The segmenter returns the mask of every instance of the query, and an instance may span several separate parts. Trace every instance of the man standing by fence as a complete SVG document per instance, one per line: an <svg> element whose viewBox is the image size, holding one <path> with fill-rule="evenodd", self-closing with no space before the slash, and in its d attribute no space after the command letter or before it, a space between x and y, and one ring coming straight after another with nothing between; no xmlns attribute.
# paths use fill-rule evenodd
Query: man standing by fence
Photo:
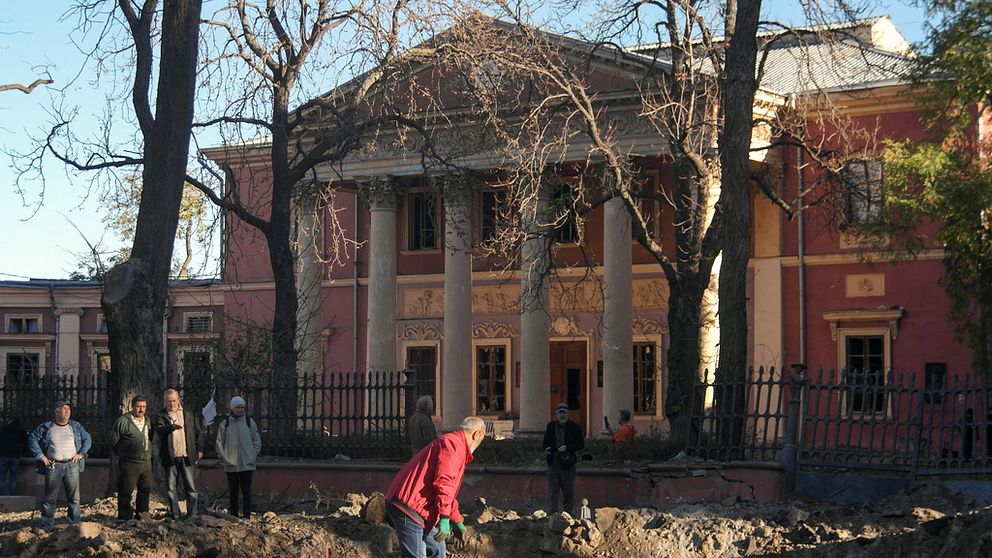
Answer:
<svg viewBox="0 0 992 558"><path fill-rule="evenodd" d="M549 470L548 476L549 494L549 513L556 513L559 509L559 492L563 494L564 504L564 511L570 514L574 513L574 495L575 467L577 459L577 452L584 448L584 440L580 426L569 419L569 406L563 402L556 409L556 419L548 423L543 441L543 446Z"/></svg>
<svg viewBox="0 0 992 558"><path fill-rule="evenodd" d="M459 510L457 495L463 478L465 466L472 461L474 452L485 438L485 423L477 417L465 418L459 428L431 442L401 469L386 492L387 512L397 532L402 558L444 557L446 552L446 540L453 535L463 541L469 535Z"/></svg>
<svg viewBox="0 0 992 558"><path fill-rule="evenodd" d="M72 406L66 401L57 401L54 408L55 420L42 423L32 432L28 439L29 452L36 458L36 469L39 474L45 475L45 489L42 507L42 527L47 530L53 528L56 497L60 483L64 488L68 505L68 516L71 524L80 524L79 474L84 470L86 456L91 446L92 441L90 435L80 423L70 420Z"/></svg>
<svg viewBox="0 0 992 558"><path fill-rule="evenodd" d="M164 408L156 415L154 423L155 432L159 437L159 457L164 469L167 483L167 496L169 508L169 518L176 519L180 518L179 497L180 486L185 493L187 504L187 518L192 519L196 518L198 513L198 496L194 481L196 462L203 457L205 438L200 419L197 413L181 405L179 394L175 389L167 389L164 394Z"/></svg>
<svg viewBox="0 0 992 558"><path fill-rule="evenodd" d="M111 428L111 447L118 460L119 467L118 480L118 519L130 520L137 514L138 519L148 519L149 503L152 486L151 440L155 434L146 416L147 400L142 396L135 396L131 403L131 411L120 417ZM132 494L137 487L137 494L134 507L132 507Z"/></svg>

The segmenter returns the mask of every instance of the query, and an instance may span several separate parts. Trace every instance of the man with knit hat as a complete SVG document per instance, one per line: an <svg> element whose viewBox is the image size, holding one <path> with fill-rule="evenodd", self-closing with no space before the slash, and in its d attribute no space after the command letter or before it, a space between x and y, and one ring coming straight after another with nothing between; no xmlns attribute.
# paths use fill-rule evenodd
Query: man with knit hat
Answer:
<svg viewBox="0 0 992 558"><path fill-rule="evenodd" d="M547 424L546 431L543 441L543 446L549 470L548 474L549 496L549 513L555 513L560 510L558 499L559 492L563 494L564 504L563 512L574 513L574 494L575 466L577 459L577 452L584 448L584 439L580 426L576 423L570 420L568 404L562 402L556 409L556 418Z"/></svg>
<svg viewBox="0 0 992 558"><path fill-rule="evenodd" d="M149 503L153 482L152 461L152 441L154 434L150 419L146 417L147 401L145 397L139 395L132 398L131 411L121 416L112 427L110 443L113 453L117 458L119 467L117 488L118 506L118 519L129 520L136 516L143 520L148 520ZM132 508L132 494L137 488L137 495Z"/></svg>
<svg viewBox="0 0 992 558"><path fill-rule="evenodd" d="M227 475L230 501L230 514L241 517L243 522L248 523L251 511L251 486L253 473L261 447L261 439L257 426L253 420L245 414L246 402L241 396L234 396L229 403L230 414L221 421L218 429L215 448Z"/></svg>
<svg viewBox="0 0 992 558"><path fill-rule="evenodd" d="M62 400L55 403L54 410L54 420L41 423L28 437L28 449L36 460L36 469L39 474L45 475L45 485L41 516L42 527L47 530L53 529L56 498L60 484L64 487L68 506L68 516L71 524L79 524L81 520L79 489L79 475L84 470L85 458L91 446L91 436L79 422L70 419L72 408L70 402Z"/></svg>

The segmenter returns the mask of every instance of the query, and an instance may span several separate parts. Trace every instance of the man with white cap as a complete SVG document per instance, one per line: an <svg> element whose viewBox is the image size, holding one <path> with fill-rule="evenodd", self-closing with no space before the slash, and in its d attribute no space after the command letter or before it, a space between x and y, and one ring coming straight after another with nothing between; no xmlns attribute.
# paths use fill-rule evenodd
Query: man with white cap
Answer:
<svg viewBox="0 0 992 558"><path fill-rule="evenodd" d="M230 413L221 422L218 428L215 449L227 475L230 501L230 514L241 517L243 522L249 521L251 510L251 483L261 445L261 439L257 426L253 420L245 414L246 402L241 396L234 396L229 403Z"/></svg>
<svg viewBox="0 0 992 558"><path fill-rule="evenodd" d="M574 494L575 466L577 459L576 453L584 448L584 439L580 426L570 419L568 405L563 402L556 409L556 418L548 423L543 441L543 446L549 470L548 476L549 492L549 513L555 513L559 510L558 493L562 493L564 501L564 511L574 514Z"/></svg>

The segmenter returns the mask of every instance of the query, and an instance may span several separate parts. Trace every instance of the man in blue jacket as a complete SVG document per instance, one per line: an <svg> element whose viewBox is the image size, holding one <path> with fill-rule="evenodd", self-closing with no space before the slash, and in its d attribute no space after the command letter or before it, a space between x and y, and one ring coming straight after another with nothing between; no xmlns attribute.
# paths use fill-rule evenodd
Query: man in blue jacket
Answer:
<svg viewBox="0 0 992 558"><path fill-rule="evenodd" d="M35 457L37 473L45 475L45 489L42 507L42 528L53 529L56 497L60 484L64 489L68 503L68 515L70 524L78 524L81 520L80 507L79 474L84 470L85 458L92 444L91 436L80 423L70 419L72 407L68 401L57 401L54 408L55 420L42 423L35 428L28 438L28 447L31 454Z"/></svg>

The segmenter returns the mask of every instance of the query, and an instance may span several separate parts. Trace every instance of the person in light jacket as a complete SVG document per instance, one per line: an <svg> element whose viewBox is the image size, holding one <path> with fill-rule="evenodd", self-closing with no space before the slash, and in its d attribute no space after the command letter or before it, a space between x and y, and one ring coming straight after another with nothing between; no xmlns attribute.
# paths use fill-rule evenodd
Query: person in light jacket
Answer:
<svg viewBox="0 0 992 558"><path fill-rule="evenodd" d="M230 501L230 514L242 517L242 522L249 521L251 510L251 485L253 473L261 447L261 439L256 423L245 414L246 402L241 396L234 396L229 403L230 414L221 421L218 428L215 449L227 475Z"/></svg>

